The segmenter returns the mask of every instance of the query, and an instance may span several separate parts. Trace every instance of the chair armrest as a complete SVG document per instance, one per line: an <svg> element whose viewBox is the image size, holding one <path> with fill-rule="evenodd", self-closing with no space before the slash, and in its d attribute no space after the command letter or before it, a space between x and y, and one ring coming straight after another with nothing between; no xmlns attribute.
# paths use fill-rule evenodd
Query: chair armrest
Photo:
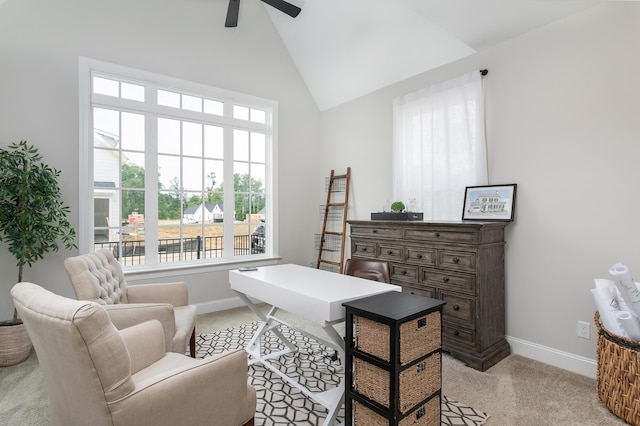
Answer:
<svg viewBox="0 0 640 426"><path fill-rule="evenodd" d="M127 298L130 303L168 303L174 306L184 306L188 305L188 288L186 282L176 282L174 283L142 284L136 285L129 285L127 288Z"/></svg>
<svg viewBox="0 0 640 426"><path fill-rule="evenodd" d="M119 331L124 341L131 360L131 375L149 366L162 358L165 354L165 340L164 331L161 324L158 320L151 320L129 327L125 328Z"/></svg>
<svg viewBox="0 0 640 426"><path fill-rule="evenodd" d="M135 390L127 396L112 403L110 408L115 424L136 424L136 415L140 415L140 407L144 407L144 419L146 424L183 424L187 412L190 424L212 424L213 419L218 425L242 425L254 416L256 404L255 389L247 384L247 354L242 348L204 359L196 360L176 354L167 354L178 359L185 359L180 367L171 369L152 377L148 377L135 383Z"/></svg>
<svg viewBox="0 0 640 426"><path fill-rule="evenodd" d="M112 322L117 329L121 330L143 322L156 319L160 322L164 332L165 340L165 348L172 348L173 339L176 333L176 326L174 309L172 305L164 303L128 303L126 304L102 305L108 312Z"/></svg>

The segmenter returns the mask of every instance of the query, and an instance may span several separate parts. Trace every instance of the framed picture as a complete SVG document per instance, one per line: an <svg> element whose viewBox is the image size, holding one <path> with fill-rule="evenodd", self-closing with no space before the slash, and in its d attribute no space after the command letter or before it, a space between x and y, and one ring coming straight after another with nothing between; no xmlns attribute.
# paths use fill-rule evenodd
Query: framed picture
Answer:
<svg viewBox="0 0 640 426"><path fill-rule="evenodd" d="M513 221L514 215L516 192L517 184L508 184L506 185L474 186L466 187L465 191L464 204L462 215L462 220L485 221Z"/></svg>

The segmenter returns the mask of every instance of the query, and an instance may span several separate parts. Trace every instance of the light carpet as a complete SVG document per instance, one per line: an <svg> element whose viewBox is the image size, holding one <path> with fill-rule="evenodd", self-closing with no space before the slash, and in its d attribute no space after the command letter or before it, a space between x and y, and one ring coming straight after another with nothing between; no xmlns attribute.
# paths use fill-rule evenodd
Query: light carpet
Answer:
<svg viewBox="0 0 640 426"><path fill-rule="evenodd" d="M327 412L325 408L307 397L271 371L260 365L256 364L249 367L249 381L257 390L258 404L255 420L256 426L281 425L305 425L314 426L322 424ZM294 378L312 392L321 392L337 386L343 374L343 367L339 360L332 361L333 350L306 336L284 325L279 330L300 349L297 353L292 353L273 359L271 363L290 377ZM196 340L197 358L204 358L228 350L246 346L261 323L255 321L250 323L207 334L200 334ZM441 414L441 424L453 426L461 425L474 426L485 424L488 415L456 401L450 400L442 395ZM265 334L261 342L264 354L284 349L284 346L274 334L270 332ZM338 421L344 420L344 409L340 410Z"/></svg>

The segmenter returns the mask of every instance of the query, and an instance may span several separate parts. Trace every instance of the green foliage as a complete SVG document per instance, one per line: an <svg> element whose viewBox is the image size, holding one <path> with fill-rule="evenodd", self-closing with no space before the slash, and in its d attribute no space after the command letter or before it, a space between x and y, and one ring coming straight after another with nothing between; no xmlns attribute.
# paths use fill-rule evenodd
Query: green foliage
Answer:
<svg viewBox="0 0 640 426"><path fill-rule="evenodd" d="M210 184L207 188L207 193L205 203L214 204L223 204L223 190L221 186L217 188L215 187L216 181L216 175L214 171L208 175L209 181L210 179Z"/></svg>
<svg viewBox="0 0 640 426"><path fill-rule="evenodd" d="M63 204L58 183L59 171L40 162L42 158L35 147L28 145L26 141L9 145L8 149L0 149L0 241L8 243L9 251L16 259L18 270L18 281L22 281L22 272L25 265L32 266L37 260L42 259L45 253L58 250L58 240L62 242L67 250L74 248L75 232L67 218L69 207Z"/></svg>
<svg viewBox="0 0 640 426"><path fill-rule="evenodd" d="M257 213L265 207L264 187L259 180L251 179L248 174L239 174L234 174L235 210L237 220L244 220L246 213ZM122 186L127 189L122 192L122 208L123 220L127 219L127 215L135 211L141 214L145 214L144 201L144 191L138 189L144 189L144 167L125 163L122 167ZM158 219L163 220L169 219L175 220L180 218L180 209L181 203L184 209L194 205L201 205L203 201L200 196L192 195L188 198L181 192L178 178L174 177L170 182L170 188L163 188L161 184L158 199ZM206 188L204 203L213 204L222 204L224 191L223 183L216 187L216 173L210 173L207 177L209 182Z"/></svg>
<svg viewBox="0 0 640 426"><path fill-rule="evenodd" d="M405 210L405 208L406 208L404 203L400 201L395 201L397 202L392 203L391 207L390 207L392 211L397 212L401 212Z"/></svg>
<svg viewBox="0 0 640 426"><path fill-rule="evenodd" d="M136 165L127 163L122 166L122 181L123 187L128 189L122 191L122 210L125 220L127 215L135 211L141 214L145 214L144 197L144 193L145 173L144 168Z"/></svg>
<svg viewBox="0 0 640 426"><path fill-rule="evenodd" d="M175 220L180 218L180 203L179 199L171 194L161 193L158 196L158 216L159 220Z"/></svg>
<svg viewBox="0 0 640 426"><path fill-rule="evenodd" d="M241 175L236 173L234 176L235 208L236 220L244 220L247 213L256 214L265 207L265 203L264 190L260 181L254 179L250 179L248 174Z"/></svg>

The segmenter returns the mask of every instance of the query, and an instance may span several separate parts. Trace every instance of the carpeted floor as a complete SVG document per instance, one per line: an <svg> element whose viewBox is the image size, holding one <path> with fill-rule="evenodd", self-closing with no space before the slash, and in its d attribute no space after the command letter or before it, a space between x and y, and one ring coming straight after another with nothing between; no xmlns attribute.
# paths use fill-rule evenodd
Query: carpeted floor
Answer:
<svg viewBox="0 0 640 426"><path fill-rule="evenodd" d="M258 395L258 406L255 420L257 425L285 425L289 424L315 426L322 424L327 412L325 408L309 399L297 389L284 381L274 373L260 365L254 364L249 369L249 380L256 388ZM285 326L279 327L284 336L299 348L298 352L285 355L272 360L274 366L296 380L312 392L322 392L337 386L344 372L339 360L332 361L331 356L333 350L329 349L312 339ZM197 357L201 358L246 345L259 327L259 321L249 323L208 334L202 334L196 339ZM459 425L478 426L485 423L487 415L464 404L443 397L441 403L441 424L452 426ZM268 333L261 341L263 353L267 354L279 351L285 348L273 333ZM344 420L344 410L341 410L337 420Z"/></svg>
<svg viewBox="0 0 640 426"><path fill-rule="evenodd" d="M626 424L609 412L597 398L594 379L583 376L517 355L511 355L483 373L470 368L463 363L445 354L443 358L442 371L442 393L455 400L460 401L489 414L485 426L622 426ZM0 368L0 426L47 426L51 424L49 413L47 392L43 375L36 356L33 352L28 359L19 365ZM246 307L199 315L197 327L198 333L210 333L256 320L255 315Z"/></svg>
<svg viewBox="0 0 640 426"><path fill-rule="evenodd" d="M444 353L442 367L442 393L452 399L463 402L488 414L486 426L620 426L627 424L614 416L597 398L594 379L514 354L509 356L483 373L468 367L462 362ZM198 331L202 333L229 328L256 320L256 316L245 306L226 311L209 313L198 317ZM319 335L323 335L321 329L314 324L303 320L282 310L277 314L288 322ZM261 308L265 313L269 307L262 304Z"/></svg>

